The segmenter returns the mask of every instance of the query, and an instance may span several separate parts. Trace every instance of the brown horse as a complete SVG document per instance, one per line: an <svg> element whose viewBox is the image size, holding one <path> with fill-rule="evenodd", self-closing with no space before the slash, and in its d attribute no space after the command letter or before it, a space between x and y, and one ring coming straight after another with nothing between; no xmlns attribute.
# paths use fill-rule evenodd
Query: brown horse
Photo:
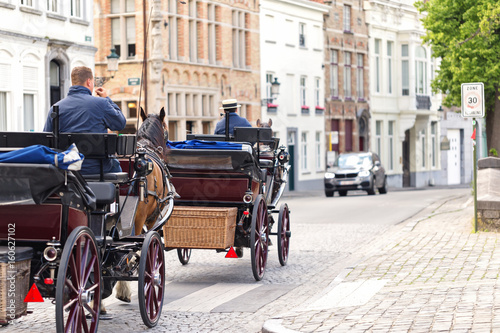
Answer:
<svg viewBox="0 0 500 333"><path fill-rule="evenodd" d="M134 221L135 225L135 236L144 233L153 228L157 220L165 217L166 206L169 205L173 207L173 197L175 191L169 180L169 174L165 163L166 159L166 141L168 137L168 133L166 129L164 108L163 107L158 115L154 114L146 115L141 107L141 117L143 122L137 132L137 147L145 150L145 157L153 162L153 170L146 176L145 186L146 196L138 204ZM131 292L127 281L118 281L116 288L116 298L126 302L130 302Z"/></svg>

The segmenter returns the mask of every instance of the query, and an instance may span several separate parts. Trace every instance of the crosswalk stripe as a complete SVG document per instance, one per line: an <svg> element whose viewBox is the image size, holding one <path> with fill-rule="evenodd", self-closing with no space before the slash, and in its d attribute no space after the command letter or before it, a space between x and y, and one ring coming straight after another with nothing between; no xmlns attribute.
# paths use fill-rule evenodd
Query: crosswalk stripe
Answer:
<svg viewBox="0 0 500 333"><path fill-rule="evenodd" d="M247 284L225 283L217 283L217 284L207 287L165 305L163 310L172 311L201 312L209 313L213 309L241 295L261 286L260 284Z"/></svg>

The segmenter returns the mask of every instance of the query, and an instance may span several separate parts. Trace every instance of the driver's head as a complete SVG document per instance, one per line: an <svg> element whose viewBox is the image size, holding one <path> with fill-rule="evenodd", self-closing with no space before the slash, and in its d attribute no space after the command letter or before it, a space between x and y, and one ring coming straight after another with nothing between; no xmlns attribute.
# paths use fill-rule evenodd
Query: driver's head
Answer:
<svg viewBox="0 0 500 333"><path fill-rule="evenodd" d="M89 85L88 80L93 80L93 75L91 69L85 66L77 66L79 67L75 67L72 71L71 76L72 85L78 85L85 86Z"/></svg>

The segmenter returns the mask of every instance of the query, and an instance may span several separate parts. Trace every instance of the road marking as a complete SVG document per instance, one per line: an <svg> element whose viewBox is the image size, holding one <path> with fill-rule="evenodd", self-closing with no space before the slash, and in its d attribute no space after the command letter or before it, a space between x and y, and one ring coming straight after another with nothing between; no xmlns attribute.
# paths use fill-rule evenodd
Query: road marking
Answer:
<svg viewBox="0 0 500 333"><path fill-rule="evenodd" d="M381 290L388 281L388 280L371 279L369 280L360 280L352 282L342 282L326 294L309 306L307 310L323 310L338 307L360 306L365 304L376 294Z"/></svg>
<svg viewBox="0 0 500 333"><path fill-rule="evenodd" d="M202 312L209 313L215 308L241 295L259 287L263 285L257 284L216 283L216 284L192 293L182 298L169 303L164 306L164 310L169 311Z"/></svg>

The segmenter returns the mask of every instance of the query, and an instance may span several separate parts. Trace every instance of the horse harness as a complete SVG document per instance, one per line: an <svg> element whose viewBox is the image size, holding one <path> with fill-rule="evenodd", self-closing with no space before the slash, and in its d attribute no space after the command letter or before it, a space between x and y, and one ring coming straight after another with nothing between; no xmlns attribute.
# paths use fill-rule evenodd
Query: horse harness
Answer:
<svg viewBox="0 0 500 333"><path fill-rule="evenodd" d="M157 180L155 176L154 183L155 191L147 190L147 195L144 202L147 203L149 202L149 196L153 196L157 202L155 210L151 215L147 217L145 222L148 226L151 221L156 221L161 211L164 207L165 203L169 198L169 196L165 194L167 181L171 176L168 170L167 165L163 159L158 156L163 155L163 148L160 146L153 148L140 142L137 143L138 147L145 149L146 153L146 156L159 166L162 174L163 184L162 197L158 196L157 185ZM146 182L145 187L148 188L147 183L147 177L145 181Z"/></svg>

